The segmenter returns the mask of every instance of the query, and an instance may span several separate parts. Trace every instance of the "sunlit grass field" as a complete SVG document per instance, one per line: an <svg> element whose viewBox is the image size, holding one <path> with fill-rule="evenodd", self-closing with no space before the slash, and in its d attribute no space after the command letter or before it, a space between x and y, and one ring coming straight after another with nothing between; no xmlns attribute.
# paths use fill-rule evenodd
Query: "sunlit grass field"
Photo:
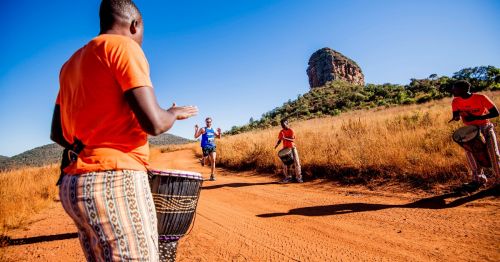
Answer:
<svg viewBox="0 0 500 262"><path fill-rule="evenodd" d="M324 177L347 183L361 183L373 181L395 181L409 183L414 186L425 188L457 181L466 181L468 177L463 150L451 140L451 134L462 124L457 122L449 124L451 98L440 101L417 105L384 108L346 113L339 116L292 122L291 126L296 132L298 149L305 178ZM35 168L29 168L0 172L0 234L10 229L21 227L35 214L57 199L58 189L55 185L59 175L58 165ZM233 136L229 136L217 141L217 161L219 165L234 169L255 169L278 173L281 169L281 163L274 148L280 128L276 127L266 130L254 131ZM186 149L194 150L200 157L201 151L196 143L185 145L174 145L151 149L151 158L165 152ZM486 93L498 106L500 103L500 92ZM498 134L500 121L497 117L494 121Z"/></svg>
<svg viewBox="0 0 500 262"><path fill-rule="evenodd" d="M462 126L461 122L447 123L451 118L451 97L444 100L415 105L355 111L336 116L303 121L291 122L291 128L295 131L297 138L296 143L305 177L327 177L346 183L368 182L377 180L406 182L412 185L425 188L433 185L455 181L464 181L468 179L464 152L451 138L453 131ZM217 143L218 162L224 166L237 169L257 169L278 172L281 168L281 163L274 148L280 128L276 127L271 129L254 131L223 138ZM488 96L493 99L496 105L500 104L500 92L488 92ZM494 121L498 133L500 121L497 117Z"/></svg>
<svg viewBox="0 0 500 262"><path fill-rule="evenodd" d="M0 172L0 234L6 230L17 228L23 226L33 215L46 207L52 202L58 198L58 187L55 185L59 176L59 167L57 165L35 168L23 168L16 170Z"/></svg>

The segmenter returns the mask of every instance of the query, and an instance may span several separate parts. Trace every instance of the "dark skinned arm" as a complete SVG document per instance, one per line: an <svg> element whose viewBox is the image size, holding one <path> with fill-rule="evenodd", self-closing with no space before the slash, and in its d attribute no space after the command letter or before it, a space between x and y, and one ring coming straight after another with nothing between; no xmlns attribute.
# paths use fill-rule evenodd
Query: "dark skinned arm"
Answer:
<svg viewBox="0 0 500 262"><path fill-rule="evenodd" d="M167 110L162 109L158 103L153 88L146 86L139 87L134 88L125 92L125 97L129 105L136 116L141 126L146 133L154 136L159 135L170 129L176 120L186 119L197 114L199 110L193 106L176 106L174 102L172 107Z"/></svg>
<svg viewBox="0 0 500 262"><path fill-rule="evenodd" d="M50 138L53 141L63 147L66 148L70 147L70 144L64 139L61 123L60 110L60 106L56 104L55 108L54 109L51 127L51 131Z"/></svg>
<svg viewBox="0 0 500 262"><path fill-rule="evenodd" d="M459 121L460 119L460 112L458 111L453 111L453 115L452 118L448 123L452 122L453 121Z"/></svg>
<svg viewBox="0 0 500 262"><path fill-rule="evenodd" d="M464 120L468 122L476 120L484 120L494 118L499 116L499 112L496 106L495 106L488 110L489 113L484 115L478 116L469 115L464 117Z"/></svg>
<svg viewBox="0 0 500 262"><path fill-rule="evenodd" d="M277 148L281 142L281 140L278 140L274 148Z"/></svg>

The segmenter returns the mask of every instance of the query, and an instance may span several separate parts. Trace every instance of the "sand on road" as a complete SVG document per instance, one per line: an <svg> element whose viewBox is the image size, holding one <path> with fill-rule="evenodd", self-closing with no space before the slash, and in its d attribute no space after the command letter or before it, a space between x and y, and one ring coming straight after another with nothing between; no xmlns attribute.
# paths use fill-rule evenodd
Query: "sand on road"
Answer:
<svg viewBox="0 0 500 262"><path fill-rule="evenodd" d="M177 257L178 261L396 261L500 261L500 251L499 192L498 188L483 190L471 196L459 197L452 194L433 195L380 189L370 190L360 186L341 187L325 180L317 180L300 184L276 184L277 178L267 174L257 174L253 172L234 172L217 168L217 181L205 181L200 197L195 223L191 232L180 241ZM33 218L33 222L25 228L11 231L7 234L12 245L2 248L3 258L10 261L84 261L76 234L76 228L57 201L47 209ZM199 172L208 177L209 168L201 166L191 150L181 150L158 155L151 164L157 169L179 169Z"/></svg>

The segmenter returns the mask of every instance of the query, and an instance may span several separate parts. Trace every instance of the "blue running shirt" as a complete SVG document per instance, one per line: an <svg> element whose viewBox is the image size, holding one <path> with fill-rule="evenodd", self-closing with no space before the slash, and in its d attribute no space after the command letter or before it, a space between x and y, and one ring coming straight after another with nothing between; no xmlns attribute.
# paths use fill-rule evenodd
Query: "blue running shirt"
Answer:
<svg viewBox="0 0 500 262"><path fill-rule="evenodd" d="M202 134L201 145L201 147L211 147L215 146L215 132L213 128L211 128L205 127L205 132L206 133Z"/></svg>

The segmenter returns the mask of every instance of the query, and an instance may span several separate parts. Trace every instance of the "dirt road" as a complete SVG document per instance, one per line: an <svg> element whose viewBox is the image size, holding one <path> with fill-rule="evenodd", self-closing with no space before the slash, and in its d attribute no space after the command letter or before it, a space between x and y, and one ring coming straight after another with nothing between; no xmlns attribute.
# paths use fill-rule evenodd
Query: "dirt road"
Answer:
<svg viewBox="0 0 500 262"><path fill-rule="evenodd" d="M433 196L370 190L360 187L343 188L326 181L316 181L299 184L277 184L272 176L256 175L251 172L237 173L219 169L216 182L204 181L194 228L190 234L181 240L178 252L178 261L389 261L500 261L500 202L498 188L483 191L467 197L448 195ZM82 261L83 257L76 235L76 230L58 202L54 204L50 208L37 216L28 228L9 232L11 245L4 248L5 259L17 261ZM152 164L159 169L170 168L197 171L207 176L209 169L201 167L191 151L185 150L160 155Z"/></svg>

